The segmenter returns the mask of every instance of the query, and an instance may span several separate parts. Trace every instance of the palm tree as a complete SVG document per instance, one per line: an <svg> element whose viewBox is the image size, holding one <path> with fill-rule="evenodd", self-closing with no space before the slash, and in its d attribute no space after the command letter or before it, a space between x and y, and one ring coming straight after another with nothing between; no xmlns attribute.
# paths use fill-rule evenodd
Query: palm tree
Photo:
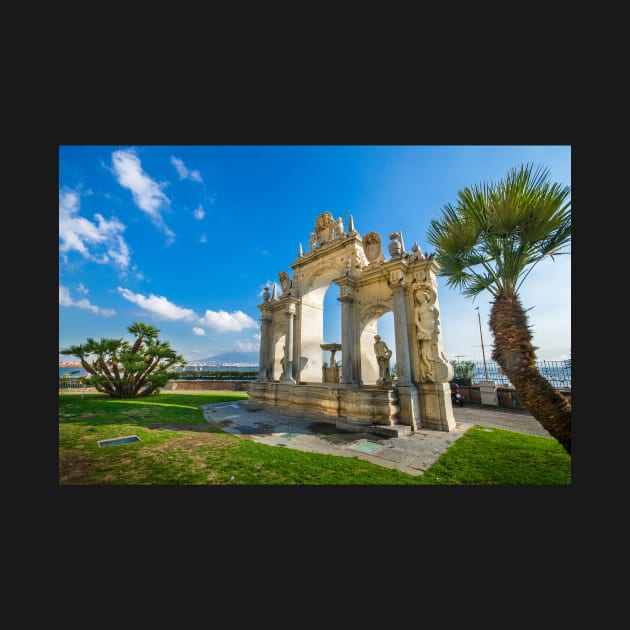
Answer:
<svg viewBox="0 0 630 630"><path fill-rule="evenodd" d="M494 340L492 357L500 366L516 389L519 396L529 411L552 436L571 454L571 403L541 375L536 366L536 348L533 343L526 310L519 299L519 289L534 266L544 259L571 252L562 251L571 242L571 216L570 187L550 182L549 169L526 165L511 170L505 178L497 183L475 185L458 192L456 205L445 204L440 218L431 221L427 239L436 249L435 256L440 265L439 275L447 278L447 286L460 289L464 296L473 298L487 290L493 297L489 321Z"/></svg>
<svg viewBox="0 0 630 630"><path fill-rule="evenodd" d="M60 350L60 354L68 354L79 357L84 368L91 376L88 382L95 386L97 390L114 398L132 398L149 396L165 385L169 378L168 368L184 363L184 358L171 348L170 344L159 340L159 329L141 322L134 322L127 330L137 337L133 345L122 339L101 338L100 342L88 337L86 344L76 345ZM88 358L93 355L97 357L90 362Z"/></svg>

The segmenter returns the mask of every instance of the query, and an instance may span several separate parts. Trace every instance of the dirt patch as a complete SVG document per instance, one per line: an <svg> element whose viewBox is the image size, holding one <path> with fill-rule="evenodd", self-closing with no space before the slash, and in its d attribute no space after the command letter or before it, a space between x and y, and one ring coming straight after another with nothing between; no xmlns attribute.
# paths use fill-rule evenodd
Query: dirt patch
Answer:
<svg viewBox="0 0 630 630"><path fill-rule="evenodd" d="M90 483L89 479L91 472L98 468L98 464L90 459L86 459L83 453L74 451L59 455L59 484L68 485L73 485Z"/></svg>

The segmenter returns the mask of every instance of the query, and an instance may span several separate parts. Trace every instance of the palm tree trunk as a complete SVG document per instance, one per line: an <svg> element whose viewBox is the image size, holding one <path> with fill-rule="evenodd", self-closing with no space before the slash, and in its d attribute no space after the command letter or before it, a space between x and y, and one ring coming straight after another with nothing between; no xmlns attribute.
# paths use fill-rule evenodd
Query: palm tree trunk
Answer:
<svg viewBox="0 0 630 630"><path fill-rule="evenodd" d="M571 403L561 394L541 375L536 366L536 348L533 344L526 313L516 295L496 296L492 306L489 323L494 339L492 357L500 366L515 388L518 396L531 414L563 447L570 456L571 452Z"/></svg>

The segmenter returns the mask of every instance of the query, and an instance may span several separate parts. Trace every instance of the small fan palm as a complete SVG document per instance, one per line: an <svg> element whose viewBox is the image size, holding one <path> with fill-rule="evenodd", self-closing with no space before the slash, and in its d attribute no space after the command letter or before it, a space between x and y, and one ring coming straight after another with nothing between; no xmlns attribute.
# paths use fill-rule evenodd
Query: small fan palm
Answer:
<svg viewBox="0 0 630 630"><path fill-rule="evenodd" d="M127 330L137 338L133 345L122 339L113 339L101 338L100 342L89 337L84 344L72 346L61 350L60 354L75 356L79 358L83 367L91 376L87 382L92 385L99 391L112 397L124 399L149 396L165 385L169 378L168 369L184 363L184 358L173 350L168 343L160 341L158 337L160 331L156 328L136 321Z"/></svg>

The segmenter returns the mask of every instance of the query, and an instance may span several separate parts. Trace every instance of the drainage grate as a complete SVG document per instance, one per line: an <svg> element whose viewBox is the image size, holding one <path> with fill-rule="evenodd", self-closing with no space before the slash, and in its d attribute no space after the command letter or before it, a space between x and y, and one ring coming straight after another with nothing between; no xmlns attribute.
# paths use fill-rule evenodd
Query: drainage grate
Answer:
<svg viewBox="0 0 630 630"><path fill-rule="evenodd" d="M355 446L352 446L351 448L358 451L369 454L372 454L384 447L381 444L369 441L365 441Z"/></svg>
<svg viewBox="0 0 630 630"><path fill-rule="evenodd" d="M296 438L302 435L302 433L296 432L287 432L282 435L282 438L289 440Z"/></svg>
<svg viewBox="0 0 630 630"><path fill-rule="evenodd" d="M134 442L141 441L137 435L132 435L128 436L123 436L123 437L100 440L98 442L99 447L113 446L117 445L128 444Z"/></svg>

